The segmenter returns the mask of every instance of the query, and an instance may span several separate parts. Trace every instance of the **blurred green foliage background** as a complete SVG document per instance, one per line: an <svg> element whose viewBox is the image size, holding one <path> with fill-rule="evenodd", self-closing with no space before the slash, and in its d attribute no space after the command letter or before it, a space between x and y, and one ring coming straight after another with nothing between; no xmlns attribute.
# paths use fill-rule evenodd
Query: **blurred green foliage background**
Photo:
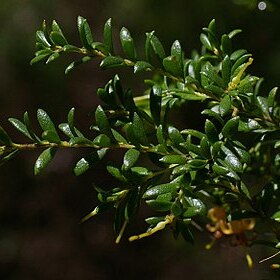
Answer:
<svg viewBox="0 0 280 280"><path fill-rule="evenodd" d="M207 232L202 232L195 245L184 244L183 240L174 241L168 231L140 241L130 244L124 239L120 245L115 245L112 224L112 212L79 226L79 220L95 206L96 200L92 182L102 186L111 183L110 179L104 174L101 167L90 172L85 176L76 178L70 171L82 152L59 152L55 160L44 174L34 178L32 165L39 154L35 152L22 154L14 160L1 167L0 174L0 279L40 279L44 280L107 279L216 279L247 279L278 279L276 275L270 273L267 264L258 265L257 261L269 253L255 248L251 250L256 257L256 267L251 271L247 270L243 249L230 247L227 243L216 245L210 252L204 249L205 244L210 240ZM67 76L64 75L64 68L68 61L66 58L47 66L40 64L31 67L29 63L35 50L35 33L44 18L50 23L53 18L58 21L69 38L78 43L76 19L79 14L88 19L97 38L101 38L103 24L107 18L112 17L114 21L117 41L120 27L125 26L130 30L138 46L144 44L145 32L155 30L167 49L175 39L179 39L188 57L192 49L200 47L199 36L201 28L207 25L212 18L216 19L220 33L228 32L235 28L240 28L244 31L236 40L236 48L245 48L252 52L255 60L251 72L266 79L262 88L266 92L279 83L280 55L279 5L277 1L269 1L265 10L258 9L259 1L189 0L168 1L164 0L143 0L139 1L119 0L89 0L77 1L55 0L0 0L0 101L1 107L0 122L10 133L14 133L6 120L10 117L21 118L26 109L34 116L37 108L44 108L58 123L65 120L68 109L76 106L78 126L87 130L93 118L91 112L98 102L95 93L97 88L104 85L113 74L114 70L105 72L98 69L98 63L90 63L79 68ZM140 91L144 86L134 81L128 69L119 74L128 81L126 85ZM196 119L187 120L194 113L181 111L180 120L194 126ZM129 234L140 232L145 228L143 222L139 221L129 228ZM15 135L20 141L24 141L19 135ZM146 216L143 212L139 220Z"/></svg>

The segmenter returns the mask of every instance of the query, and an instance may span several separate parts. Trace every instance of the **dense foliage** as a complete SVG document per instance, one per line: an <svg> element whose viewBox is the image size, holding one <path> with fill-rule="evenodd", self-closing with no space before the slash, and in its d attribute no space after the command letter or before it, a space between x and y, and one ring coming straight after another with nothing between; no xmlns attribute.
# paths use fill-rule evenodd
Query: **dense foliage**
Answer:
<svg viewBox="0 0 280 280"><path fill-rule="evenodd" d="M113 40L111 18L105 23L103 41L97 42L86 19L78 17L78 29L82 46L70 45L57 22L53 21L49 31L46 22L36 34L36 54L30 64L45 60L47 64L64 54L75 53L81 58L70 63L65 72L69 72L79 65L99 58L101 69L130 67L136 76L146 71L144 82L146 89L141 95L135 95L132 89L125 89L119 76L115 75L97 94L103 103L95 109L95 119L90 128L91 138L77 128L74 118L75 108L70 109L66 122L58 125L60 132L48 114L39 108L36 116L43 133L36 132L32 127L29 114L25 113L22 120L10 117L9 122L21 133L29 139L28 143L16 143L0 126L0 145L1 165L21 151L43 149L34 166L34 173L38 174L49 164L59 149L87 148L92 151L75 163L74 172L78 177L101 161L106 161L106 155L117 150L122 150L122 164L107 162L107 172L120 182L111 191L105 186L96 187L100 204L81 221L84 221L111 208L115 208L115 221L116 243L120 241L128 224L132 222L140 208L145 204L152 209L151 216L146 218L148 226L147 232L128 238L133 241L150 235L169 226L176 238L180 235L188 242L193 242L193 234L197 229L206 228L211 234L213 240L206 248L211 248L215 240L225 237L234 245L251 246L259 243L278 249L280 236L279 190L280 186L280 135L279 130L280 110L276 87L267 94L261 91L262 79L248 73L248 68L253 62L252 55L244 49L234 50L232 40L241 30L235 30L218 38L214 19L200 35L202 45L201 52L193 51L191 58L185 56L179 41L175 41L167 53L154 31L147 33L142 57L138 54L131 34L124 26L119 33L121 50L119 54ZM203 108L199 113L205 117L205 126L200 131L188 126L179 130L170 118L170 113L180 106L191 106L195 102L201 103ZM248 264L252 266L252 260L247 253Z"/></svg>

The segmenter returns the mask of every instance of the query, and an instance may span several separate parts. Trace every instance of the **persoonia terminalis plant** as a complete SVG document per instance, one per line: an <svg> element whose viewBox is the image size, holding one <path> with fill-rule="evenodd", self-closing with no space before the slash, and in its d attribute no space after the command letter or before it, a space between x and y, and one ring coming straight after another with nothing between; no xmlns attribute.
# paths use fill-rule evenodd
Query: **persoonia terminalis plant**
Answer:
<svg viewBox="0 0 280 280"><path fill-rule="evenodd" d="M95 120L90 128L92 136L86 136L74 125L74 107L69 111L67 121L58 125L60 133L47 113L40 108L37 112L37 119L42 131L41 136L33 130L28 113L24 113L23 120L10 117L9 122L21 133L28 138L28 142L23 144L14 142L4 129L0 127L0 145L1 164L12 158L19 152L27 150L43 150L34 164L35 175L41 172L52 160L59 149L87 147L92 151L79 160L74 167L74 172L78 177L102 160L106 162L106 154L119 150L123 151L122 165L107 163L107 172L120 182L112 189L96 187L100 203L82 221L111 208L115 208L114 228L117 236L116 243L120 241L128 224L132 222L143 203L151 207L153 215L145 219L148 225L147 232L129 237L130 241L141 239L167 227L171 229L175 237L182 236L187 242L193 242L193 233L198 229L207 228L213 241L205 247L210 248L217 239L226 238L231 244L245 247L260 244L271 246L276 250L280 248L280 211L279 207L280 189L280 110L276 87L267 94L260 90L262 79L248 73L248 68L253 62L252 55L244 49L233 50L232 40L241 30L235 30L218 38L214 19L200 35L202 46L201 52L193 52L191 58L187 58L177 40L172 44L170 52L166 51L154 31L147 33L143 58L138 56L132 36L124 26L120 31L121 54L116 53L112 39L112 23L110 18L104 25L104 36L102 42L96 41L85 18L79 16L77 22L81 46L70 45L57 22L53 21L49 29L44 21L42 29L36 32L36 53L30 64L45 60L47 64L59 58L63 54L74 53L81 57L66 68L66 74L79 65L94 59L100 60L101 69L128 67L136 76L145 71L151 78L143 80L146 88L143 94L135 96L132 90L123 88L120 78L117 74L102 88L98 89L97 94L102 102L95 110ZM179 130L170 120L169 113L179 106L190 105L195 102L201 102L204 108L201 113L205 119L205 126L200 131L189 127ZM247 263L252 266L251 256L246 252Z"/></svg>

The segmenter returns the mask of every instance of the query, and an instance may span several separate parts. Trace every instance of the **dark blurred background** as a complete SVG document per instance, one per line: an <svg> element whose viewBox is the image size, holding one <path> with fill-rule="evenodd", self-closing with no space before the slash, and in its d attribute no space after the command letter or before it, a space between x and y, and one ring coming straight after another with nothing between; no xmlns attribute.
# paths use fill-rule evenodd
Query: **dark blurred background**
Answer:
<svg viewBox="0 0 280 280"><path fill-rule="evenodd" d="M113 216L112 212L93 219L80 226L79 219L92 210L97 203L93 183L105 187L111 183L110 178L103 174L102 166L81 177L75 177L71 171L76 161L82 156L83 152L60 151L47 170L37 177L33 177L33 165L39 152L26 152L1 167L0 176L0 279L27 280L40 279L44 280L133 279L158 279L162 280L177 279L229 279L278 279L276 275L271 274L267 264L257 265L258 260L270 253L254 247L250 252L255 256L256 266L251 270L247 269L243 248L232 248L226 242L216 244L212 250L207 251L203 248L210 239L207 232L196 232L198 237L194 246L186 243L180 239L174 241L169 231L161 232L152 237L130 244L126 241L129 234L145 231L145 213L139 213L138 222L130 226L120 245L113 244L115 237L112 226ZM29 62L35 50L35 32L41 25L43 18L50 22L53 18L59 22L70 41L78 43L78 37L76 27L76 16L81 15L87 18L92 27L96 37L101 39L103 24L109 17L113 18L116 34L121 26L125 26L131 31L137 45L143 45L146 31L155 30L168 50L175 39L179 39L188 57L192 49L200 47L199 36L201 28L207 25L212 18L216 18L219 32L228 32L235 28L242 28L243 32L236 40L236 47L245 48L252 52L255 59L251 70L254 74L266 78L263 87L264 92L279 84L280 54L279 10L276 0L274 8L267 5L267 9L263 10L258 9L259 1L189 0L168 1L164 0L143 0L139 1L121 0L94 1L90 0L77 1L55 0L0 0L0 101L1 107L0 122L19 142L24 140L11 127L7 121L8 117L21 118L26 109L34 117L38 108L44 108L58 123L65 120L68 111L72 106L76 108L79 127L87 129L92 120L91 112L98 102L95 93L97 88L104 85L115 72L113 70L105 72L98 69L98 63L90 63L65 76L64 69L69 60L64 58L47 66L40 64L30 67ZM129 69L119 74L126 79L126 86L141 89L144 85L135 85ZM191 115L182 111L181 120L195 126L187 118Z"/></svg>

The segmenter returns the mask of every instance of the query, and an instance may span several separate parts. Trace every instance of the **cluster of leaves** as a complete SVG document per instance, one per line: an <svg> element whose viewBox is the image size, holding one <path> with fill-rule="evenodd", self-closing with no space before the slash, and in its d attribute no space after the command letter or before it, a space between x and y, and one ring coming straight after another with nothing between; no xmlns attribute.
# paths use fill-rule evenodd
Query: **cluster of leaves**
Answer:
<svg viewBox="0 0 280 280"><path fill-rule="evenodd" d="M246 240L242 245L261 243L277 246L280 238L279 220L280 162L280 108L275 87L267 95L260 91L261 79L246 72L253 61L252 55L244 49L233 50L232 40L241 30L235 30L218 38L214 19L200 35L202 45L201 52L194 51L190 59L185 56L179 41L173 43L169 52L166 51L154 31L147 33L144 49L144 58L139 57L131 33L123 26L119 34L123 54L116 54L112 38L112 22L110 18L104 25L104 37L102 42L96 42L87 20L78 16L78 29L82 46L70 45L58 24L54 20L49 31L44 21L42 29L36 32L37 52L30 64L43 60L48 64L63 54L76 53L81 58L70 63L65 72L67 73L79 65L94 59L101 59L100 67L104 69L122 67L132 67L134 73L146 72L150 73L151 78L145 81L146 89L143 95L135 96L130 88L125 90L117 74L96 93L103 103L95 109L95 121L91 127L95 137L88 138L74 126L74 109L69 110L67 122L57 126L65 135L67 140L62 140L52 120L43 109L38 109L37 118L43 131L41 136L36 135L31 126L27 112L22 121L14 118L8 119L14 127L32 141L27 144L18 144L13 142L3 128L0 129L0 143L1 163L5 162L21 150L44 148L36 162L34 169L36 175L51 161L59 148L72 148L87 147L93 151L76 163L74 169L75 175L81 175L105 157L107 153L119 149L124 151L121 165L108 163L107 172L119 181L118 187L108 190L96 187L100 203L83 221L110 208L115 208L115 228L118 243L127 225L133 220L143 201L152 209L154 214L146 219L148 227L147 233L131 238L131 240L139 239L165 227L169 223L176 238L179 234L188 241L192 243L194 229L209 223L208 210L218 206L226 210L228 222L247 218L256 219L256 223L254 240ZM182 130L177 129L175 124L170 122L169 114L173 109L200 101L205 108L200 112L205 118L205 125L200 131L187 127ZM274 234L267 240L267 233ZM240 230L232 233L240 234ZM265 223L266 227L258 226Z"/></svg>

